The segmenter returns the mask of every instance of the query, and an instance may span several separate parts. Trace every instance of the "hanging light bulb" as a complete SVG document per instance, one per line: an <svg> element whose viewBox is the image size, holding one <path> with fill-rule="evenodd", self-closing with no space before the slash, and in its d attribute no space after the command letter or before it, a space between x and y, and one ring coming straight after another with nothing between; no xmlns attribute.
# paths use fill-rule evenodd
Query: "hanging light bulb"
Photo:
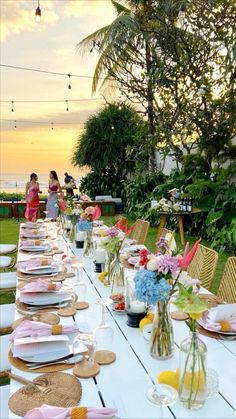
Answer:
<svg viewBox="0 0 236 419"><path fill-rule="evenodd" d="M55 129L54 128L53 122L51 122L51 130Z"/></svg>
<svg viewBox="0 0 236 419"><path fill-rule="evenodd" d="M16 120L13 122L15 123L14 127L15 131L17 128L16 124Z"/></svg>
<svg viewBox="0 0 236 419"><path fill-rule="evenodd" d="M69 81L68 88L70 91L71 89L71 78L70 80L71 74L68 74Z"/></svg>
<svg viewBox="0 0 236 419"><path fill-rule="evenodd" d="M41 21L41 11L40 7L39 0L38 1L38 6L35 11L35 21L38 23L42 22Z"/></svg>
<svg viewBox="0 0 236 419"><path fill-rule="evenodd" d="M14 112L14 101L11 101L12 107L11 108L11 112Z"/></svg>
<svg viewBox="0 0 236 419"><path fill-rule="evenodd" d="M68 100L66 100L66 111L69 111L68 102Z"/></svg>
<svg viewBox="0 0 236 419"><path fill-rule="evenodd" d="M111 128L112 132L114 130L114 126L112 124Z"/></svg>

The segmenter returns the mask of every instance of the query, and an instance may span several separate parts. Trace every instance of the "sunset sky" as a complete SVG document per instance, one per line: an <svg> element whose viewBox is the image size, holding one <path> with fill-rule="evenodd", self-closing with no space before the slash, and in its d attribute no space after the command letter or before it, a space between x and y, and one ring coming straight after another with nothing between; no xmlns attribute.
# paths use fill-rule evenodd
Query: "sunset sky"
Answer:
<svg viewBox="0 0 236 419"><path fill-rule="evenodd" d="M66 170L75 175L79 172L71 167L70 160L76 137L81 130L88 116L101 106L104 102L99 93L95 96L91 97L91 87L92 79L86 78L71 78L72 91L68 90L68 77L33 72L1 67L1 101L60 100L69 101L69 112L66 111L66 102L60 103L14 103L14 112L11 112L11 103L1 103L1 173L29 173L33 171L40 173L45 173L52 169L62 172ZM43 70L81 75L92 76L97 59L96 53L83 57L76 51L76 44L85 37L99 28L108 24L115 18L115 13L110 0L40 0L40 6L42 13L41 23L36 23L34 17L37 0L0 0L1 14L1 64L39 69ZM90 99L83 101L70 103L70 99ZM17 129L14 129L14 120L16 120ZM53 121L54 130L50 129ZM101 98L98 100L90 100L94 98ZM61 122L65 125L56 125Z"/></svg>

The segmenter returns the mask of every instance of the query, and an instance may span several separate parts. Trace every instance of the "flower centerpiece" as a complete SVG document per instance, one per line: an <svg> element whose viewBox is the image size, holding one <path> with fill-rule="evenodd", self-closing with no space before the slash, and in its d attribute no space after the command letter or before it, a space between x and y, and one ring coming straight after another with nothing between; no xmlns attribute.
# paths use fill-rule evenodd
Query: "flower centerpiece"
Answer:
<svg viewBox="0 0 236 419"><path fill-rule="evenodd" d="M173 332L172 324L169 312L169 302L171 297L176 290L176 286L182 269L187 267L190 263L198 247L199 241L196 242L191 250L182 257L172 256L166 248L166 244L162 239L156 244L158 248L163 250L155 255L150 255L147 250L142 249L140 256L140 260L139 264L145 269L140 269L136 274L134 278L137 299L150 305L156 305L156 314L154 318L153 327L151 337L150 353L154 358L165 359L172 357L174 349Z"/></svg>
<svg viewBox="0 0 236 419"><path fill-rule="evenodd" d="M85 232L84 251L84 256L90 256L93 252L92 233L93 225L93 221L97 219L101 216L101 211L99 207L98 206L92 207L93 206L88 206L80 215L80 220L78 226L79 231L81 231Z"/></svg>
<svg viewBox="0 0 236 419"><path fill-rule="evenodd" d="M179 293L174 303L176 307L188 315L189 317L186 323L190 330L190 336L180 344L180 357L179 380L179 399L186 408L191 409L198 409L203 406L207 396L206 371L206 360L207 348L204 342L199 339L198 334L198 320L205 316L206 311L208 307L206 303L199 298L199 296L194 293L192 287L187 288L180 284L179 285Z"/></svg>
<svg viewBox="0 0 236 419"><path fill-rule="evenodd" d="M73 242L74 238L76 229L76 225L80 217L80 215L82 211L80 204L76 204L72 199L72 198L68 196L64 196L64 193L61 193L58 198L57 202L57 206L59 213L59 219L62 226L65 227L64 217L68 220L69 220L71 224L69 235L70 233L70 238Z"/></svg>

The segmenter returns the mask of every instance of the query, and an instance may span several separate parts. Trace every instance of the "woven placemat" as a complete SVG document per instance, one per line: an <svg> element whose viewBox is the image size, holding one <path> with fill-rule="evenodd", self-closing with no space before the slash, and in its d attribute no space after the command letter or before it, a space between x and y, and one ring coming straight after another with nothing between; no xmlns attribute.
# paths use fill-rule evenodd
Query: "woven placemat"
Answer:
<svg viewBox="0 0 236 419"><path fill-rule="evenodd" d="M53 373L51 374L45 374L38 377L33 380L34 383L37 383L41 386L46 387L51 390L46 394L39 389L41 388L32 384L28 384L20 389L11 396L8 403L10 410L17 415L23 416L30 410L34 408L39 407L44 404L61 407L72 407L78 404L81 398L82 390L81 384L79 380L71 374L61 373Z"/></svg>
<svg viewBox="0 0 236 419"><path fill-rule="evenodd" d="M81 310L86 309L89 307L89 303L87 302L78 302L74 304L74 308L77 310Z"/></svg>
<svg viewBox="0 0 236 419"><path fill-rule="evenodd" d="M66 317L75 316L77 312L76 308L72 307L67 307L69 308L63 308L59 309L57 313L58 313L58 315L62 317Z"/></svg>
<svg viewBox="0 0 236 419"><path fill-rule="evenodd" d="M8 354L8 358L11 365L23 371L27 372L36 373L34 372L41 373L50 373L54 372L61 371L72 368L74 364L58 364L47 366L41 368L37 368L37 370L33 370L29 369L26 365L27 361L23 361L23 360L19 358L13 357L12 351L10 350Z"/></svg>
<svg viewBox="0 0 236 419"><path fill-rule="evenodd" d="M53 313L37 313L39 314L34 314L30 316L30 315L22 317L21 318L14 321L12 325L12 329L15 330L23 320L27 320L36 321L44 323L51 325L54 325L59 324L60 320L59 316Z"/></svg>
<svg viewBox="0 0 236 419"><path fill-rule="evenodd" d="M36 309L35 312L33 312L28 310L28 305L19 301L19 299L17 299L15 303L16 308L19 313L25 315L37 315L41 313L45 313L53 311L57 311L58 309L58 307L55 307L49 308L46 306L45 305L45 309L40 309L38 313ZM38 306L34 306L35 308Z"/></svg>
<svg viewBox="0 0 236 419"><path fill-rule="evenodd" d="M229 338L230 336L230 340L236 340L236 335L222 335L222 334L216 332L212 332L205 329L201 326L199 325L198 329L199 333L205 336L216 339L221 340L228 340L227 339L228 336ZM223 337L225 336L226 338L226 339Z"/></svg>
<svg viewBox="0 0 236 419"><path fill-rule="evenodd" d="M214 307L218 305L219 304L223 304L224 302L221 298L215 295L211 294L203 293L199 293L198 295L200 299L204 300L204 301L212 307Z"/></svg>
<svg viewBox="0 0 236 419"><path fill-rule="evenodd" d="M29 282L37 280L39 278L48 279L54 282L60 282L65 280L65 275L66 271L64 268L64 271L59 273L58 274L54 276L46 275L33 275L29 276L28 274L25 274L17 270L17 278L21 281L25 281Z"/></svg>

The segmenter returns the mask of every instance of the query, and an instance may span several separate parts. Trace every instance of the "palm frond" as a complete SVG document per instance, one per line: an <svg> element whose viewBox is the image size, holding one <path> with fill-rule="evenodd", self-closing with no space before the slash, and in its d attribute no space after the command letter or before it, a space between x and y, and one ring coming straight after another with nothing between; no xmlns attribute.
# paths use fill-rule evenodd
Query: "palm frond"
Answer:
<svg viewBox="0 0 236 419"><path fill-rule="evenodd" d="M106 36L108 29L109 31L110 25L106 25L108 26L105 26L96 31L85 38L76 45L77 50L79 50L82 55L83 55L89 52L89 51L93 45L93 41L95 40L97 42L102 42L103 40Z"/></svg>
<svg viewBox="0 0 236 419"><path fill-rule="evenodd" d="M129 13L131 12L130 9L127 8L120 3L116 2L115 0L111 0L112 3L115 8L118 15L119 15L123 13Z"/></svg>

